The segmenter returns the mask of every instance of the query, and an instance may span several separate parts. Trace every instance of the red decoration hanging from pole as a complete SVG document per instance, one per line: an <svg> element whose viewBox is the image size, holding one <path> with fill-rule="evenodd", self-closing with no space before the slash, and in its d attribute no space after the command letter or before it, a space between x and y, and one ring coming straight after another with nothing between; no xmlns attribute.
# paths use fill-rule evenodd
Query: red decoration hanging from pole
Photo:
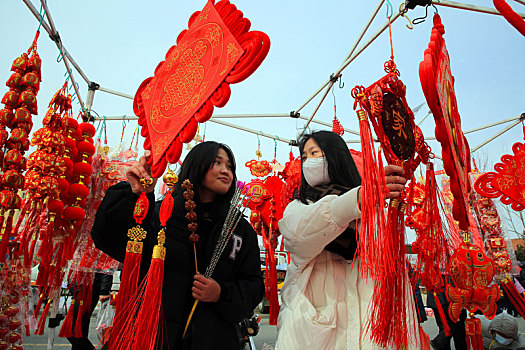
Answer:
<svg viewBox="0 0 525 350"><path fill-rule="evenodd" d="M476 191L483 196L490 198L495 198L500 197L502 204L510 205L513 210L518 211L525 209L525 147L523 143L518 142L513 145L512 149L514 153L513 155L506 154L501 157L501 162L494 165L495 172L488 172L480 176L475 182L474 186Z"/></svg>
<svg viewBox="0 0 525 350"><path fill-rule="evenodd" d="M212 115L214 107L223 107L228 101L231 94L230 85L243 81L257 69L269 52L270 42L267 34L257 31L249 31L251 23L248 19L243 17L243 13L227 0L223 0L214 5L214 1L210 0L202 11L195 12L190 18L187 30L182 31L177 38L177 44L171 47L166 54L166 59L157 66L154 76L143 81L135 95L134 110L142 127L141 135L145 137L144 148L153 152L147 163L152 166L152 177L159 177L164 171L168 162L173 163L179 160L182 150L182 143L190 143L196 133L198 123L206 122Z"/></svg>

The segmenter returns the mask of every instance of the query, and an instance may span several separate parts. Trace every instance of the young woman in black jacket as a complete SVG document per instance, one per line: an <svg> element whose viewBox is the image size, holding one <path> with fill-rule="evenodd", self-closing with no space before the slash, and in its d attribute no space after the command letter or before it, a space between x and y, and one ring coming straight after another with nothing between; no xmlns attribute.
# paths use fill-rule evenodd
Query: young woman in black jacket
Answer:
<svg viewBox="0 0 525 350"><path fill-rule="evenodd" d="M210 279L195 274L193 245L190 241L183 195L182 182L188 178L194 187L199 240L197 246L198 271L204 272L210 261L230 205L236 181L234 156L227 145L209 141L196 145L188 154L182 164L174 193L175 203L172 215L167 224L165 269L162 292L162 308L160 318L159 333L163 335L157 339L157 348L202 350L213 349L239 349L239 342L235 327L243 319L249 316L263 297L264 285L260 267L260 259L257 235L248 222L242 218L227 245ZM150 179L150 173L144 156L127 171L128 182L122 182L109 188L97 212L92 232L92 237L97 247L118 261L124 261L128 230L136 225L132 213L136 201L142 189L140 178ZM160 228L159 213L160 203L155 203L153 191L156 179L146 190L150 204L148 215L141 226L149 233L145 239L140 274L141 279L145 276L149 267L153 248ZM195 299L200 300L187 332L183 339L184 327Z"/></svg>

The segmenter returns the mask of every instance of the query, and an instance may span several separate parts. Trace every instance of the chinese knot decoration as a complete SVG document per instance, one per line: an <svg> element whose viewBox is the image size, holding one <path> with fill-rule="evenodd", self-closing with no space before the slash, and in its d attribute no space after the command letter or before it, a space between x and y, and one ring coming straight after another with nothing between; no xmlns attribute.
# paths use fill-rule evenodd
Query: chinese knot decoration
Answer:
<svg viewBox="0 0 525 350"><path fill-rule="evenodd" d="M414 171L421 161L428 162L429 150L418 127L414 123L414 116L406 101L406 87L399 78L400 74L392 57L385 64L386 75L368 87L356 86L351 93L355 100L354 109L359 104L358 116L360 128L363 166L368 171L364 172L361 194L361 203L362 223L359 247L361 254L361 272L363 276L373 277L376 286L373 297L373 307L369 321L372 341L385 348L390 344L399 347L405 347L408 341L407 336L406 308L403 302L391 302L392 295L403 295L408 281L408 273L405 259L404 236L404 217L407 204L405 196L391 200L387 217L377 207L383 205L384 197L388 192L386 186L380 154L375 154L372 135L368 121L371 123L383 150L383 154L388 163L403 167L405 178L411 179Z"/></svg>
<svg viewBox="0 0 525 350"><path fill-rule="evenodd" d="M210 0L202 11L195 12L189 19L188 29L181 32L177 39L177 44L171 47L166 54L166 59L157 66L154 76L143 81L135 95L134 110L142 127L141 133L146 139L143 147L153 152L148 162L152 167L152 177L159 177L164 171L168 162L173 163L179 160L182 150L182 144L191 142L196 133L198 124L209 120L215 107L223 107L228 101L231 94L230 85L241 82L253 73L263 61L269 51L270 43L267 34L257 31L249 31L251 24L249 20L243 17L243 13L227 0L220 1L216 4Z"/></svg>
<svg viewBox="0 0 525 350"><path fill-rule="evenodd" d="M525 208L525 148L523 143L518 142L513 145L512 149L514 153L513 155L502 155L501 162L494 165L495 172L488 172L482 175L476 180L474 185L477 192L486 197L491 198L495 198L500 197L502 203L510 205L513 210L520 211Z"/></svg>
<svg viewBox="0 0 525 350"><path fill-rule="evenodd" d="M511 276L512 266L512 261L509 254L501 226L501 220L498 214L496 207L491 199L482 196L475 186L476 190L471 194L475 201L473 206L484 235L485 245L488 256L493 259L496 271L496 278L514 306L521 316L525 316L525 302L514 284L513 276ZM479 177L486 175L484 174Z"/></svg>

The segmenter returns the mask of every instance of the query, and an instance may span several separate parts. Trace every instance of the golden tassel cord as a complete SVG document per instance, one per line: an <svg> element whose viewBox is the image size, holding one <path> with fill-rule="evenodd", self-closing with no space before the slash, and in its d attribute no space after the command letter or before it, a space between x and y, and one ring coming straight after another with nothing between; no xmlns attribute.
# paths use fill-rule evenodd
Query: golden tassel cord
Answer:
<svg viewBox="0 0 525 350"><path fill-rule="evenodd" d="M190 323L195 310L197 305L199 301L200 300L195 300L194 304L190 313L187 320L183 334L183 339L187 331L188 327Z"/></svg>

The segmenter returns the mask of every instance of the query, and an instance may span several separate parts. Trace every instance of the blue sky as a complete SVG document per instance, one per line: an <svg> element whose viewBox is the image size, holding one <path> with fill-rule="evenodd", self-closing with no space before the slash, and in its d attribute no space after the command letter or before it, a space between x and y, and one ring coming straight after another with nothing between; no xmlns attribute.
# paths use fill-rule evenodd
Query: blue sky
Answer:
<svg viewBox="0 0 525 350"><path fill-rule="evenodd" d="M224 108L215 110L215 114L237 114L288 113L302 105L341 64L376 6L377 1L250 1L233 1L252 22L252 30L266 31L272 42L269 54L256 73L245 81L232 86L232 97ZM65 46L89 78L104 87L133 95L141 82L152 74L156 66L182 30L186 28L189 15L205 6L205 1L152 1L94 0L85 2L48 0L49 10ZM452 72L456 79L455 87L464 131L518 115L525 112L523 81L525 77L524 61L525 53L525 39L501 17L439 6L439 12L446 30L445 39L450 55ZM343 73L344 89L334 88L339 121L346 127L357 131L358 125L349 91L356 85L369 85L383 75L383 63L391 56L387 30L361 54ZM392 25L395 59L407 89L407 100L412 108L424 102L417 69L429 40L434 10L430 9L428 20L411 30L406 29L406 19L399 19ZM0 57L0 81L6 82L12 61L29 47L39 23L22 1L5 1L0 1L0 43L3 51ZM40 116L34 118L37 127L51 97L63 85L65 69L63 62L57 63L58 49L43 30L38 43L39 53L43 61L43 79L38 97ZM237 158L240 177L246 180L251 177L243 164L256 156L257 136L210 123L206 127L206 139L221 141L231 146ZM302 120L273 119L236 119L227 121L292 140L304 124ZM97 91L93 108L99 115L132 115L132 100ZM502 154L510 151L512 144L523 139L522 127L518 126L484 148L489 160L489 171ZM474 147L504 128L507 124L467 135L470 145ZM333 119L333 97L330 93L315 118L329 122ZM122 129L121 121L108 122L109 144L118 145ZM383 6L364 38L363 42L386 22L386 6ZM272 160L274 152L274 141L260 137L263 159ZM288 160L289 145L278 143L278 160L283 163ZM434 121L429 117L421 126L425 135L433 137ZM88 85L74 71L84 102ZM136 122L132 122L125 131L125 139L129 143ZM424 16L424 8L407 13L410 18ZM491 0L469 1L481 6L493 7ZM311 102L301 114L309 116L316 104ZM525 7L508 0L518 12L525 12ZM416 116L417 122L429 109L425 106ZM431 141L430 146L440 155L439 145ZM357 140L356 136L344 134L344 139ZM40 3L33 0L35 7L40 8ZM4 86L0 91L2 95L8 88ZM313 129L326 128L313 124ZM75 116L80 108L75 105Z"/></svg>

